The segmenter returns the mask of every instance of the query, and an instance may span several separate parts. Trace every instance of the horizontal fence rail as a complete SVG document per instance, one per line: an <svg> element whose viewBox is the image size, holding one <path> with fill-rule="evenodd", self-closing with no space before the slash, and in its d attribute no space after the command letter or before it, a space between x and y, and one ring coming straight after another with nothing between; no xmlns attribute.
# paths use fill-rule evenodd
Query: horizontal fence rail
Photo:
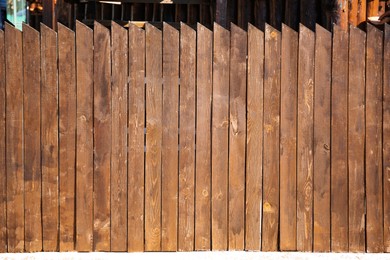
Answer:
<svg viewBox="0 0 390 260"><path fill-rule="evenodd" d="M75 33L59 23L57 32L41 24L40 33L25 24L22 32L7 24L0 38L0 252L73 251L181 251L214 250L350 252L390 252L390 25L384 25L384 32L368 24L365 31L352 26L346 32L336 25L332 33L317 25L316 33L301 25L298 32L284 25L281 32L266 24L264 32L251 25L246 32L232 23L230 31L214 23L213 32L198 23L196 30L182 23L179 30L165 23L161 30L147 23L144 30L132 25L126 29L113 22L110 30L95 21L93 30L77 21Z"/></svg>

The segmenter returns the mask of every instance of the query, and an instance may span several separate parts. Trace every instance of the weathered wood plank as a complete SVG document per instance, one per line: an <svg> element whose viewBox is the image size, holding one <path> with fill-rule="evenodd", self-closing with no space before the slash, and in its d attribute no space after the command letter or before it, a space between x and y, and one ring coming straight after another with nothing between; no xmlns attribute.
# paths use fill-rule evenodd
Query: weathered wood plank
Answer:
<svg viewBox="0 0 390 260"><path fill-rule="evenodd" d="M5 56L5 46L4 31L0 30L0 139L0 203L0 253L7 253L7 220L6 216L7 212L7 190L6 167L6 80L5 67L6 63Z"/></svg>
<svg viewBox="0 0 390 260"><path fill-rule="evenodd" d="M358 22L358 0L349 0L348 13L348 23L354 26L356 26L358 25L357 20Z"/></svg>
<svg viewBox="0 0 390 260"><path fill-rule="evenodd" d="M93 187L94 193L94 201L93 205L94 215L94 251L110 251L110 228L111 224L110 217L110 206L111 156L111 136L112 132L111 117L111 70L110 33L108 29L97 22L94 22L94 76L94 118L93 122L94 132L94 179Z"/></svg>
<svg viewBox="0 0 390 260"><path fill-rule="evenodd" d="M390 25L385 23L384 48L384 62L383 73L384 71L383 80L383 130L383 164L384 170L383 174L384 186L384 248L385 252L390 252L390 189Z"/></svg>
<svg viewBox="0 0 390 260"><path fill-rule="evenodd" d="M24 119L24 161L25 165L24 182L24 187L25 207L24 212L25 234L25 251L32 252L42 251L41 191L41 125L40 114L41 105L40 101L41 95L40 58L40 52L33 52L29 50L40 50L40 41L39 32L35 30L27 25L23 24L23 61L24 103L23 107Z"/></svg>
<svg viewBox="0 0 390 260"><path fill-rule="evenodd" d="M356 0L358 1L357 14L358 18L357 19L357 25L359 25L361 23L366 21L366 15L367 11L366 8L367 2L364 0Z"/></svg>
<svg viewBox="0 0 390 260"><path fill-rule="evenodd" d="M43 234L43 251L57 251L59 248L59 232L58 228L59 222L59 213L58 209L59 205L58 195L59 189L59 185L58 181L59 177L58 138L58 85L57 54L57 36L56 32L41 23L41 71L42 75L41 90L41 136L42 170L42 212Z"/></svg>
<svg viewBox="0 0 390 260"><path fill-rule="evenodd" d="M376 16L378 16L379 6L379 0L369 0L371 1L367 1L367 17Z"/></svg>
<svg viewBox="0 0 390 260"><path fill-rule="evenodd" d="M214 32L213 65L213 87L212 122L212 232L212 250L227 250L228 246L228 169L228 147L229 137L228 135L229 125L229 64L230 32L226 30L218 24L214 23Z"/></svg>
<svg viewBox="0 0 390 260"><path fill-rule="evenodd" d="M297 102L298 66L298 33L283 24L282 29L282 43L281 56L282 60L281 69L281 95L280 150L280 250L285 251L292 251L296 250L297 244L297 189L296 184L297 174L296 170L297 162Z"/></svg>
<svg viewBox="0 0 390 260"><path fill-rule="evenodd" d="M337 17L336 24L342 29L346 31L348 30L349 12L349 1L347 0L337 0L336 7L337 5Z"/></svg>
<svg viewBox="0 0 390 260"><path fill-rule="evenodd" d="M111 63L112 79L112 131L111 136L112 146L111 177L111 251L127 251L127 160L127 136L128 106L127 108L128 100L128 31L115 22L112 22L111 31L112 65Z"/></svg>
<svg viewBox="0 0 390 260"><path fill-rule="evenodd" d="M248 25L248 52L247 85L247 128L246 161L246 193L245 238L245 250L259 251L261 248L261 238L262 230L261 226L262 216L262 199L263 147L263 87L264 83L263 79L264 73L264 33L252 25Z"/></svg>
<svg viewBox="0 0 390 260"><path fill-rule="evenodd" d="M262 241L262 251L276 251L278 247L279 206L279 158L280 108L280 84L281 62L281 33L266 23L265 30L265 58L264 81L264 146L268 149L264 149L263 158L263 190Z"/></svg>

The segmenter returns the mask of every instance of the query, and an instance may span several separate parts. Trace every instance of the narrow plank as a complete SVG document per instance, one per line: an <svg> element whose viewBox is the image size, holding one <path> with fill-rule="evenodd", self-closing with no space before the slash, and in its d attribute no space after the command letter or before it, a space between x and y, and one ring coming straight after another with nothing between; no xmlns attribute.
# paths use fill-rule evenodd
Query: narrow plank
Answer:
<svg viewBox="0 0 390 260"><path fill-rule="evenodd" d="M270 25L279 30L281 30L283 13L283 5L284 5L283 1L279 0L269 0L269 6L268 10L269 14L269 19ZM303 17L303 16L304 15L300 16Z"/></svg>
<svg viewBox="0 0 390 260"><path fill-rule="evenodd" d="M111 217L110 210L111 206L110 201L111 162L111 136L112 132L111 119L111 70L108 68L111 68L110 37L110 31L105 27L97 22L94 25L94 91L93 121L94 135L94 164L93 185L94 197L93 195L94 227L93 235L94 237L94 251L110 251L110 228L111 224L110 217Z"/></svg>
<svg viewBox="0 0 390 260"><path fill-rule="evenodd" d="M78 251L92 251L93 235L93 31L85 25L76 20L76 55L77 103L76 116L77 114L76 131L76 223L76 244L75 249Z"/></svg>
<svg viewBox="0 0 390 260"><path fill-rule="evenodd" d="M341 29L345 30L346 31L348 30L349 14L349 1L347 0L337 0L336 7L337 5L337 16L338 16L336 24L341 27Z"/></svg>
<svg viewBox="0 0 390 260"><path fill-rule="evenodd" d="M197 82L196 127L197 134L196 137L196 156L195 207L195 250L211 250L211 159L211 121L212 99L212 45L213 33L204 26L198 23L197 28Z"/></svg>
<svg viewBox="0 0 390 260"><path fill-rule="evenodd" d="M359 5L358 0L351 0L350 2L349 0L348 17L348 22L350 25L357 26L358 24L358 3Z"/></svg>
<svg viewBox="0 0 390 260"><path fill-rule="evenodd" d="M127 160L127 127L128 115L127 116L128 93L128 31L115 22L112 22L111 29L111 34L112 62L111 66L112 74L112 131L111 135L112 143L112 151L111 172L111 251L127 251Z"/></svg>
<svg viewBox="0 0 390 260"><path fill-rule="evenodd" d="M383 79L382 76L382 62L377 62L383 59L383 33L372 25L367 24L366 74L366 149L365 151L366 167L366 234L367 252L383 252L383 204L382 155L382 86Z"/></svg>
<svg viewBox="0 0 390 260"><path fill-rule="evenodd" d="M348 198L349 212L349 251L354 252L365 252L365 201L364 178L364 165L365 119L364 113L365 113L364 99L365 93L365 54L366 36L364 32L354 26L350 26L349 57L348 110L348 171L349 194Z"/></svg>
<svg viewBox="0 0 390 260"><path fill-rule="evenodd" d="M25 165L24 182L25 210L24 208L25 238L25 250L28 252L36 252L42 250L41 194L41 142L40 123L41 125L40 114L41 81L40 72L40 52L33 52L29 50L39 50L40 47L39 32L23 23L23 65L24 103L23 107L24 119L24 161Z"/></svg>
<svg viewBox="0 0 390 260"><path fill-rule="evenodd" d="M314 138L313 134L314 100L314 67L315 37L314 32L300 24L299 37L298 72L298 112L297 119L298 123L297 138L297 193L297 250L302 251L312 251L313 246L313 159L313 142Z"/></svg>
<svg viewBox="0 0 390 260"><path fill-rule="evenodd" d="M358 25L366 21L366 14L367 4L366 0L358 0L358 4L357 17L358 15L357 21L357 25Z"/></svg>
<svg viewBox="0 0 390 260"><path fill-rule="evenodd" d="M384 54L383 81L383 146L383 156L384 178L383 176L384 184L384 248L385 252L390 252L390 214L387 213L390 212L390 25L385 23L384 33L385 31L384 40Z"/></svg>
<svg viewBox="0 0 390 260"><path fill-rule="evenodd" d="M146 34L146 137L145 180L145 251L161 251L161 166L162 132L162 32L150 24L145 24Z"/></svg>
<svg viewBox="0 0 390 260"><path fill-rule="evenodd" d="M330 32L317 24L316 26L315 65L314 125L314 163L313 161L314 188L313 245L314 252L330 252L330 221L331 217L330 212L330 152L331 112L331 56L332 36Z"/></svg>
<svg viewBox="0 0 390 260"><path fill-rule="evenodd" d="M6 215L7 211L6 205L7 199L7 190L6 167L6 123L6 84L5 67L6 63L5 56L5 44L4 31L0 30L0 105L0 158L0 221L0 253L7 253L7 219Z"/></svg>
<svg viewBox="0 0 390 260"><path fill-rule="evenodd" d="M296 186L297 174L296 170L297 164L297 102L298 66L298 33L287 26L283 24L282 29L282 45L281 56L282 60L281 69L281 94L280 151L280 250L285 251L295 251L297 247L297 190Z"/></svg>
<svg viewBox="0 0 390 260"><path fill-rule="evenodd" d="M280 108L280 84L281 62L281 33L266 23L265 30L265 58L264 81L264 139L264 147L263 160L263 196L262 235L262 251L277 251L278 247L279 206L279 158Z"/></svg>
<svg viewBox="0 0 390 260"><path fill-rule="evenodd" d="M332 66L331 115L331 190L331 250L334 252L343 252L348 251L348 211L346 210L348 207L348 173L347 165L348 159L347 154L348 150L347 127L348 120L347 116L348 86L348 34L339 26L334 26L333 39Z"/></svg>
<svg viewBox="0 0 390 260"><path fill-rule="evenodd" d="M229 96L230 104L229 153L229 236L229 250L244 250L244 233L245 211L245 156L246 134L246 73L247 69L246 65L247 47L247 33L236 25L231 24L230 53L230 92Z"/></svg>
<svg viewBox="0 0 390 260"><path fill-rule="evenodd" d="M178 251L194 251L195 199L195 139L196 87L196 32L190 27L181 22L180 45L180 127L179 144L180 148L179 153L179 203L178 236Z"/></svg>
<svg viewBox="0 0 390 260"><path fill-rule="evenodd" d="M218 24L214 23L213 56L213 92L212 115L212 203L212 239L212 250L228 250L228 158L228 145L229 137L228 135L229 125L229 64L230 32L226 30Z"/></svg>
<svg viewBox="0 0 390 260"><path fill-rule="evenodd" d="M369 0L371 1L367 1L367 17L376 16L378 16L379 6L379 0Z"/></svg>
<svg viewBox="0 0 390 260"><path fill-rule="evenodd" d="M248 25L248 56L247 79L247 128L246 161L246 194L245 227L245 250L258 251L261 249L261 237L262 231L261 227L262 215L262 197L263 152L263 90L264 82L263 78L264 74L264 33L252 25Z"/></svg>
<svg viewBox="0 0 390 260"><path fill-rule="evenodd" d="M164 80L163 93L163 125L162 148L162 238L162 251L177 251L178 201L178 163L179 159L178 148L179 138L178 134L179 112L179 31L164 22L163 29L163 76Z"/></svg>

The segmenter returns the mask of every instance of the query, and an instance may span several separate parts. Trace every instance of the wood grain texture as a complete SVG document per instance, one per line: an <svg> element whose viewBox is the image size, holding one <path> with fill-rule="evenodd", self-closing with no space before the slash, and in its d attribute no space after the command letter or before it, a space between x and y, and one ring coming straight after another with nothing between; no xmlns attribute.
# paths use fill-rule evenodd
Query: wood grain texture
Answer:
<svg viewBox="0 0 390 260"><path fill-rule="evenodd" d="M299 4L300 11L299 15L300 17L300 21L303 25L312 30L316 29L315 28L317 16L317 12L316 8L318 8L317 6L319 3L319 1L303 0L301 0ZM346 5L348 0L336 0L339 1L344 1L342 4ZM348 14L346 14L347 19L348 18ZM345 8L344 5L343 8ZM297 15L297 14L298 13L294 14Z"/></svg>
<svg viewBox="0 0 390 260"><path fill-rule="evenodd" d="M146 143L145 188L145 251L157 251L161 250L161 166L162 132L162 32L150 24L146 24Z"/></svg>
<svg viewBox="0 0 390 260"><path fill-rule="evenodd" d="M336 24L342 29L346 31L348 30L349 15L349 5L348 0L338 0L336 1L337 9L337 17Z"/></svg>
<svg viewBox="0 0 390 260"><path fill-rule="evenodd" d="M358 24L358 0L348 0L348 22L350 25L357 26Z"/></svg>
<svg viewBox="0 0 390 260"><path fill-rule="evenodd" d="M129 91L128 106L129 120L128 124L129 130L128 157L128 251L144 251L144 165L145 158L144 147L145 136L144 132L145 122L145 31L139 28L135 25L131 24L129 27L129 58L129 74Z"/></svg>
<svg viewBox="0 0 390 260"><path fill-rule="evenodd" d="M244 250L244 236L245 214L245 158L246 136L246 78L247 68L246 64L247 48L247 33L236 25L231 24L230 53L230 90L229 99L230 103L229 152L229 243L229 250Z"/></svg>
<svg viewBox="0 0 390 260"><path fill-rule="evenodd" d="M279 206L279 148L280 126L280 84L281 62L281 33L266 23L265 30L265 58L264 81L264 146L268 149L264 149L263 160L263 196L262 235L262 251L276 251L278 247Z"/></svg>
<svg viewBox="0 0 390 260"><path fill-rule="evenodd" d="M246 170L246 194L245 229L245 250L260 251L262 242L261 238L262 232L261 224L262 220L262 196L263 152L263 90L264 82L263 78L264 74L264 33L252 25L248 25L248 51L247 84L247 117Z"/></svg>
<svg viewBox="0 0 390 260"><path fill-rule="evenodd" d="M93 235L93 31L85 25L77 21L76 24L76 60L77 98L77 109L76 114L77 118L76 127L76 244L75 249L78 251L92 251Z"/></svg>
<svg viewBox="0 0 390 260"><path fill-rule="evenodd" d="M384 252L390 252L390 188L390 25L386 23L384 31L385 32L384 39L384 54L383 73L384 71L383 80L384 80L383 85L383 165L384 173L383 179L384 191Z"/></svg>
<svg viewBox="0 0 390 260"><path fill-rule="evenodd" d="M112 144L111 177L111 251L127 251L127 189L127 144L128 98L128 31L115 22L112 22L111 29L111 42L112 62L111 66L112 76L112 130L111 136Z"/></svg>
<svg viewBox="0 0 390 260"><path fill-rule="evenodd" d="M358 0L358 7L357 14L358 18L357 19L357 23L358 25L366 21L366 17L367 9L366 4L367 6L367 1L363 0Z"/></svg>
<svg viewBox="0 0 390 260"><path fill-rule="evenodd" d="M367 252L383 252L383 205L382 154L382 111L383 85L382 62L377 62L383 58L383 33L372 25L367 24L366 74L366 148L365 152L366 166L366 222L366 247Z"/></svg>
<svg viewBox="0 0 390 260"><path fill-rule="evenodd" d="M41 136L42 170L42 212L43 234L43 251L57 251L59 248L59 232L58 228L59 222L59 185L58 181L59 177L59 163L58 150L59 146L58 133L58 92L57 53L57 36L56 32L41 23L41 71L42 75L41 90Z"/></svg>
<svg viewBox="0 0 390 260"><path fill-rule="evenodd" d="M94 76L94 118L93 122L94 134L94 180L93 184L94 188L94 201L93 205L94 217L94 251L110 251L110 231L111 223L110 218L111 216L110 211L111 208L110 199L111 163L111 137L112 132L111 89L111 70L110 31L105 27L97 22L94 22Z"/></svg>
<svg viewBox="0 0 390 260"><path fill-rule="evenodd" d="M196 152L195 209L195 250L211 250L211 121L212 99L212 55L213 33L204 26L198 23L197 28L197 71L196 116Z"/></svg>
<svg viewBox="0 0 390 260"><path fill-rule="evenodd" d="M367 17L376 16L378 16L379 6L379 0L370 0L368 1L367 2Z"/></svg>
<svg viewBox="0 0 390 260"><path fill-rule="evenodd" d="M163 93L163 125L162 148L162 239L162 251L177 251L178 204L178 168L179 156L178 149L179 137L178 133L179 123L179 44L179 31L164 22L163 33L163 76L164 80Z"/></svg>
<svg viewBox="0 0 390 260"><path fill-rule="evenodd" d="M365 252L365 208L364 169L365 125L365 104L365 54L366 36L364 32L354 26L350 26L349 57L348 110L348 176L349 194L348 198L349 210L349 251L354 252Z"/></svg>
<svg viewBox="0 0 390 260"><path fill-rule="evenodd" d="M6 69L5 56L5 42L4 31L0 30L0 139L0 203L0 253L6 253L7 251L7 199L7 189L6 166L6 74L5 67Z"/></svg>
<svg viewBox="0 0 390 260"><path fill-rule="evenodd" d="M41 193L41 126L40 113L41 105L40 101L41 95L40 58L40 52L33 52L28 50L40 50L40 41L39 32L35 30L27 25L23 24L23 73L24 95L23 99L24 127L24 161L25 165L24 182L24 189L25 205L24 212L25 234L25 250L28 252L36 252L42 250Z"/></svg>
<svg viewBox="0 0 390 260"><path fill-rule="evenodd" d="M292 251L296 250L297 244L297 190L296 184L297 174L296 170L297 162L297 109L298 59L298 33L283 24L282 27L282 46L281 53L282 57L281 72L281 101L280 144L280 250L285 251Z"/></svg>
<svg viewBox="0 0 390 260"><path fill-rule="evenodd" d="M313 244L313 250L316 252L330 252L330 216L330 168L331 116L331 55L332 37L331 33L317 24L316 29L315 62L314 119L314 160L313 164L314 186Z"/></svg>

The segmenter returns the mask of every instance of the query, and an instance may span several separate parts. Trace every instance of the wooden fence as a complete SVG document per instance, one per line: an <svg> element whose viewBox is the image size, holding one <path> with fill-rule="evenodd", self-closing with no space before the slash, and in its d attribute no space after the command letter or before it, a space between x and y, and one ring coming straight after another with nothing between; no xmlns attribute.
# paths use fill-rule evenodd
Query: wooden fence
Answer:
<svg viewBox="0 0 390 260"><path fill-rule="evenodd" d="M215 23L213 32L198 24L196 31L183 23L178 31L165 23L162 31L148 24L144 30L132 25L128 30L112 23L111 31L96 22L93 30L78 22L74 32L59 24L57 33L42 24L40 33L25 25L22 32L8 25L0 36L0 252L69 251L166 251L219 250L390 252L390 26L386 25L383 32L368 24L366 32L351 26L348 33L335 25L333 34L317 25L315 33L301 25L298 33L283 25L282 33L267 25L264 33L249 24L247 32L232 24L230 32Z"/></svg>

